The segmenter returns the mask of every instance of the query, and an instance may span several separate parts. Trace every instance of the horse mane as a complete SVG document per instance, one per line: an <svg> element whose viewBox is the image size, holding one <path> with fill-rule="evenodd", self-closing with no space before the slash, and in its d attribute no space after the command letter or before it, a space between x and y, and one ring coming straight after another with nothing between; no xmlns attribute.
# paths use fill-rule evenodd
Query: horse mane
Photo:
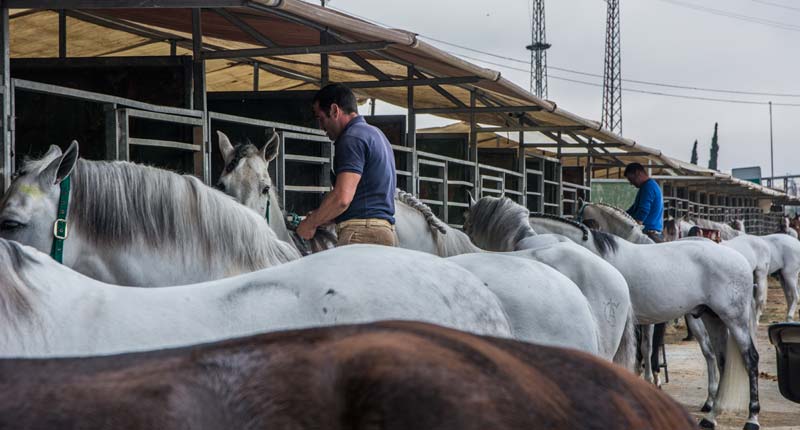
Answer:
<svg viewBox="0 0 800 430"><path fill-rule="evenodd" d="M617 237L611 234L604 232L594 230L596 231L592 231L592 236L594 244L601 256L605 256L610 253L614 253L618 250L618 246Z"/></svg>
<svg viewBox="0 0 800 430"><path fill-rule="evenodd" d="M531 218L536 218L547 219L557 221L574 227L580 229L583 234L582 241L587 241L589 237L590 229L586 226L574 220L562 217L557 215L544 213L530 213L529 216Z"/></svg>
<svg viewBox="0 0 800 430"><path fill-rule="evenodd" d="M190 257L199 251L223 266L235 265L251 271L293 260L301 256L290 244L280 241L264 219L223 193L208 187L195 177L128 162L90 161L79 159L72 174L72 199L69 209L71 229L82 232L92 244L123 247L134 244L142 244L157 249L170 249Z"/></svg>
<svg viewBox="0 0 800 430"><path fill-rule="evenodd" d="M23 275L25 270L34 266L37 262L32 255L24 250L21 244L0 238L0 307L7 322L15 323L30 318L34 315L33 303L35 290L29 287L27 281Z"/></svg>
<svg viewBox="0 0 800 430"><path fill-rule="evenodd" d="M435 215L430 207L418 199L412 194L404 191L400 189L396 189L395 194L399 201L418 211L426 220L432 233L447 234L448 226Z"/></svg>
<svg viewBox="0 0 800 430"><path fill-rule="evenodd" d="M456 230L449 226L437 217L429 206L415 197L411 194L396 188L396 198L402 203L416 210L424 217L428 224L437 247L437 252L440 257L448 257L467 253L481 251L470 240L468 236L462 232Z"/></svg>
<svg viewBox="0 0 800 430"><path fill-rule="evenodd" d="M481 243L490 238L497 240L504 240L510 237L513 245L533 233L528 220L530 212L523 206L506 197L494 197L488 196L480 199L470 207L464 226L464 231L471 236L481 236ZM475 226L481 226L480 230L476 231Z"/></svg>
<svg viewBox="0 0 800 430"><path fill-rule="evenodd" d="M574 220L551 214L541 213L532 213L529 217L534 218L548 219L560 222L574 227L580 229L583 234L582 240L585 241L589 240L590 232L594 244L601 256L606 256L609 252L613 253L617 251L618 247L617 237L611 234L603 232L599 230L590 229L585 225Z"/></svg>
<svg viewBox="0 0 800 430"><path fill-rule="evenodd" d="M239 143L234 146L234 153L233 157L230 162L225 165L224 171L228 173L232 172L238 165L241 160L249 157L258 153L259 152L258 148L247 139L244 143Z"/></svg>
<svg viewBox="0 0 800 430"><path fill-rule="evenodd" d="M586 203L595 206L601 209L609 209L605 211L607 212L610 210L619 215L623 218L635 225L637 223L635 219L626 211L618 207L614 206L610 204L599 202Z"/></svg>

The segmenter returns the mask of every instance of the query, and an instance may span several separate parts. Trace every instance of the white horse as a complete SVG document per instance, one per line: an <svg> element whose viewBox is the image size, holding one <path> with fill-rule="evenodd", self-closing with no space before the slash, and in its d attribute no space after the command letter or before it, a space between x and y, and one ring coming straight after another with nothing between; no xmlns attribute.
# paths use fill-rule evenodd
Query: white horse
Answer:
<svg viewBox="0 0 800 430"><path fill-rule="evenodd" d="M756 322L755 301L752 296L752 277L746 260L738 253L706 241L692 241L647 245L638 245L601 232L592 231L580 224L562 218L541 214L533 214L529 220L535 232L561 234L603 257L620 271L627 281L631 291L631 296L638 322L646 324L668 321L688 313L702 317L714 345L727 343L725 366L718 391L711 374L716 371L714 363L709 363L709 403L713 403L711 412L702 425L715 426L715 417L721 410L740 407L742 398L733 398L747 392L745 383L749 385L749 412L748 425L758 427L758 353L753 342ZM645 358L650 354L650 340L646 331L643 341Z"/></svg>
<svg viewBox="0 0 800 430"><path fill-rule="evenodd" d="M565 291L562 281L531 285L542 265L527 259L497 256L496 265L483 267L483 277L478 277L451 261L404 249L366 245L350 246L312 255L283 265L235 277L194 285L148 289L113 286L86 278L32 248L0 239L0 301L3 311L0 315L0 352L3 356L92 355L163 348L205 342L274 330L397 319L424 321L472 332L573 348L597 354L596 326L588 304L577 288ZM520 309L505 309L493 291L514 297ZM550 268L553 280L561 276ZM577 332L573 337L564 336L564 332Z"/></svg>
<svg viewBox="0 0 800 430"><path fill-rule="evenodd" d="M795 229L791 227L790 218L786 216L781 218L781 222L779 228L779 232L785 234L789 235L795 239L798 239L798 233Z"/></svg>
<svg viewBox="0 0 800 430"><path fill-rule="evenodd" d="M768 272L779 277L780 281L787 303L787 308L786 321L793 321L794 315L797 310L800 293L798 289L798 278L800 275L800 242L789 235L781 233L759 236L770 247L770 262ZM736 220L733 227L746 234L744 223L740 220ZM766 288L763 293L763 301L767 302Z"/></svg>
<svg viewBox="0 0 800 430"><path fill-rule="evenodd" d="M64 154L54 145L42 159L25 163L0 203L0 237L15 240L48 253L52 249L62 182L68 179L70 184L66 239L64 243L64 264L92 278L113 284L152 287L193 283L226 277L288 262L301 256L293 246L278 239L264 219L224 194L206 186L196 178L126 162L105 162L78 160L78 143L74 141Z"/></svg>
<svg viewBox="0 0 800 430"><path fill-rule="evenodd" d="M632 313L626 284L616 270L601 259L583 254L572 248L572 254L567 258L546 258L528 253L524 256L551 266L575 282L589 301L599 329L599 355L625 366L630 366L634 337L626 327L632 327ZM438 219L429 207L408 193L398 190L395 194L396 228L400 247L425 252L443 257L449 257L480 277L484 276L485 268L489 266L502 265L502 258L485 254L473 255L461 255L484 252L472 244L467 236ZM223 133L219 133L220 148L227 166L219 181L219 187L247 206L262 214L267 207L278 208L277 198L272 194L264 191L264 187L272 183L268 170L269 162L276 157L275 149L266 144L260 152L251 144L239 144L234 146ZM556 272L542 269L537 276L528 280L534 285L564 281ZM519 308L513 296L497 292L507 310ZM607 310L608 304L615 304L619 307L613 313ZM592 327L586 327L585 331L590 334ZM522 320L522 315L511 319Z"/></svg>
<svg viewBox="0 0 800 430"><path fill-rule="evenodd" d="M723 240L730 240L745 234L741 232L724 223L721 223L705 219L699 218L695 218L691 220L694 224L702 228L716 230L720 232L720 238Z"/></svg>
<svg viewBox="0 0 800 430"><path fill-rule="evenodd" d="M722 234L723 241L721 245L734 249L747 259L750 268L753 275L753 281L756 286L756 321L759 321L766 303L770 258L770 247L760 238L746 235L724 224L703 220L705 223L696 225L703 228L712 228L721 232L728 231L736 232ZM633 243L654 243L650 238L641 233L641 226L624 211L611 205L599 203L585 203L582 212L585 220L592 219L605 228L603 230L621 237L634 237ZM672 241L689 236L689 232L693 225L682 218L678 220L668 220L664 225L664 240Z"/></svg>

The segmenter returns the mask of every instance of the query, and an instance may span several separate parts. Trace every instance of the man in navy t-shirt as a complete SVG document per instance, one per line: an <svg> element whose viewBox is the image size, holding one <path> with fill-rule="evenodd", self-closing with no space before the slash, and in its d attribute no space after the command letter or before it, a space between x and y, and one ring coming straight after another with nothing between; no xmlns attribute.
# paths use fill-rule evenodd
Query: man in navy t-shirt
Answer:
<svg viewBox="0 0 800 430"><path fill-rule="evenodd" d="M320 126L334 143L334 172L336 176L333 190L326 195L320 207L309 214L297 228L298 234L306 240L312 239L318 227L336 221L339 246L356 243L368 243L395 246L397 241L394 226L396 176L394 156L390 142L380 130L366 123L363 117L358 115L356 97L350 89L340 84L331 84L321 89L314 98L313 110Z"/></svg>

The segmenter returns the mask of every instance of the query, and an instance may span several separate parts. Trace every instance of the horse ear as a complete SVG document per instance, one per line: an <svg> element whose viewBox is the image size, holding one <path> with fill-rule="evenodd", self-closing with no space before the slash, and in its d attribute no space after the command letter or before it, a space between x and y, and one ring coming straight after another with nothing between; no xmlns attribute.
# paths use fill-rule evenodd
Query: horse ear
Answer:
<svg viewBox="0 0 800 430"><path fill-rule="evenodd" d="M62 154L60 150L56 146L57 152L51 147L47 155L58 154L54 160L43 170L40 176L41 180L47 185L52 185L61 183L67 177L72 173L79 157L79 145L77 141L73 140L67 150Z"/></svg>
<svg viewBox="0 0 800 430"><path fill-rule="evenodd" d="M46 159L54 159L59 157L62 156L62 152L60 148L56 145L51 145L48 150L46 154L41 158Z"/></svg>
<svg viewBox="0 0 800 430"><path fill-rule="evenodd" d="M467 191L467 192L469 199L469 206L470 208L475 205L477 203L473 196L471 192Z"/></svg>
<svg viewBox="0 0 800 430"><path fill-rule="evenodd" d="M265 133L269 135L271 131L271 136L268 140L266 144L262 147L261 152L262 157L269 163L277 157L279 149L279 141L277 132L273 129L270 129Z"/></svg>
<svg viewBox="0 0 800 430"><path fill-rule="evenodd" d="M217 132L219 140L218 144L224 163L227 164L232 160L234 152L234 148L226 134L218 130Z"/></svg>

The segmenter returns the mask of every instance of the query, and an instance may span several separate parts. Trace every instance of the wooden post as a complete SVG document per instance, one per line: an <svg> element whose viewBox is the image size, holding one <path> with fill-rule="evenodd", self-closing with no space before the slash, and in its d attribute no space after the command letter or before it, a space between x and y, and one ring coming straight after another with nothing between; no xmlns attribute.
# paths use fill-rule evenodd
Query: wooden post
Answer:
<svg viewBox="0 0 800 430"><path fill-rule="evenodd" d="M203 111L203 125L194 131L194 143L202 146L202 151L195 154L195 169L201 168L201 171L195 170L195 174L201 173L203 181L210 186L211 181L210 172L210 152L209 135L210 121L208 117L206 93L206 83L205 62L202 56L202 50L203 46L202 37L202 9L197 8L192 10L192 36L193 58L193 86L192 109Z"/></svg>
<svg viewBox="0 0 800 430"><path fill-rule="evenodd" d="M258 92L260 87L259 83L260 67L260 63L256 60L253 65L253 90L254 92Z"/></svg>
<svg viewBox="0 0 800 430"><path fill-rule="evenodd" d="M13 98L13 90L11 86L10 76L9 55L9 23L8 8L3 4L0 10L0 74L2 74L2 82L0 83L2 103L0 107L0 123L2 123L0 133L0 192L4 192L10 185L11 179L14 169L14 156L12 144L12 128L11 101Z"/></svg>
<svg viewBox="0 0 800 430"><path fill-rule="evenodd" d="M330 79L329 76L330 71L329 66L329 59L328 54L322 53L324 54L320 54L320 87L323 87L329 84ZM320 45L325 45L328 41L328 35L327 31L322 31L324 32L320 32Z"/></svg>

